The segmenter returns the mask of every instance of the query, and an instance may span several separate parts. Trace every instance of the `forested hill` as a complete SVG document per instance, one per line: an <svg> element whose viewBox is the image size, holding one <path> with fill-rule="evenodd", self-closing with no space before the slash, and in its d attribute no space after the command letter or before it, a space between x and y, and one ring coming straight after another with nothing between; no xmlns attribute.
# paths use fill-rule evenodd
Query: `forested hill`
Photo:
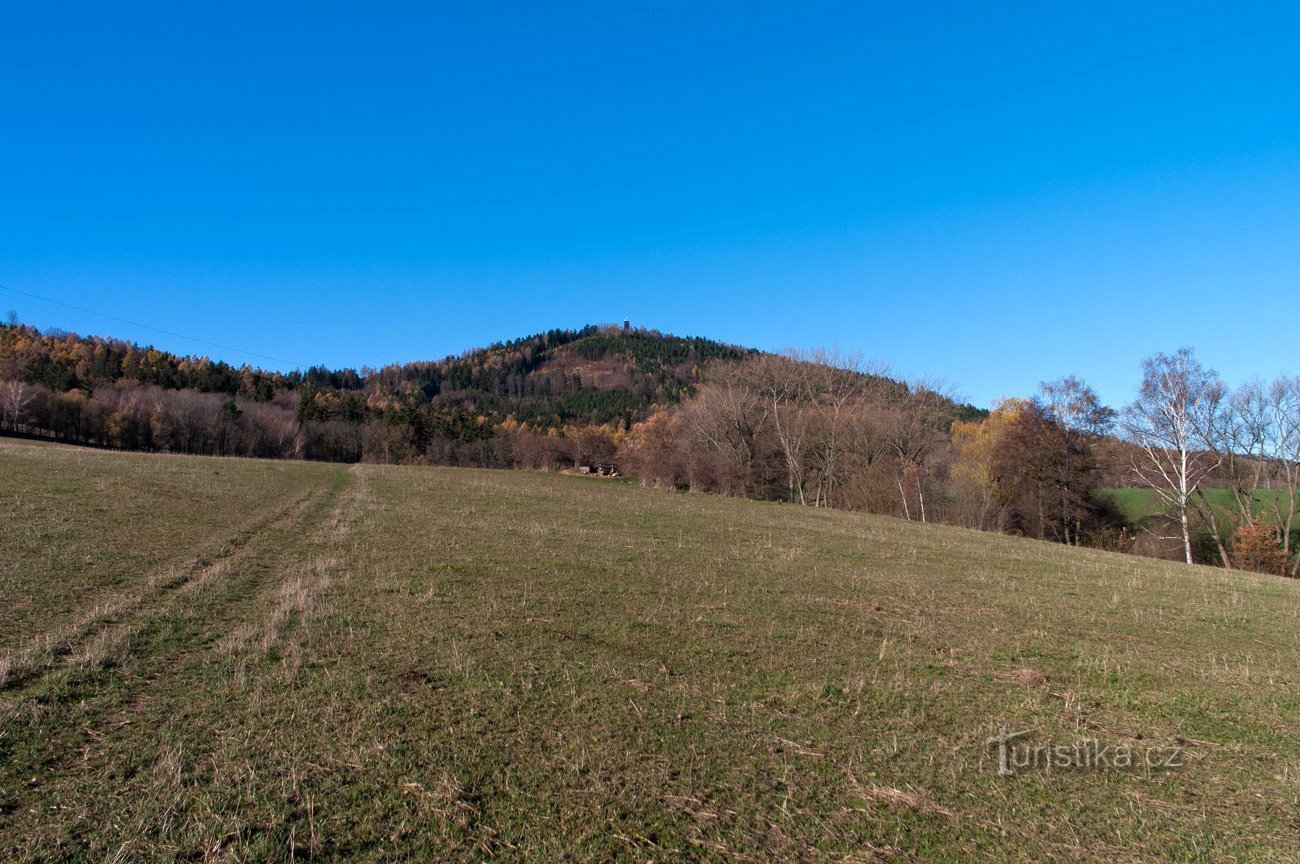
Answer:
<svg viewBox="0 0 1300 864"><path fill-rule="evenodd" d="M258 402L295 402L297 420L362 419L369 409L426 404L540 427L557 428L569 424L632 422L654 405L677 401L700 381L701 369L710 361L742 359L753 351L706 339L676 337L642 329L588 326L577 330L553 330L432 361L395 364L378 369L328 369L317 365L301 372L280 373L172 353L110 338L90 337L11 324L0 326L0 379L21 381L59 393L80 390L88 394L103 386L152 386L165 390L187 390ZM298 400L276 399L281 391L297 394Z"/></svg>
<svg viewBox="0 0 1300 864"><path fill-rule="evenodd" d="M760 352L703 338L676 337L651 330L612 325L549 331L436 360L358 369L311 368L284 373L181 355L116 339L50 331L12 322L0 326L0 428L73 442L142 450L338 460L428 461L458 464L512 464L519 434L573 436L577 429L601 428L612 441L658 406L676 404L695 392L710 364L756 357ZM953 416L969 416L974 408L952 405Z"/></svg>
<svg viewBox="0 0 1300 864"><path fill-rule="evenodd" d="M376 369L330 369L320 366L283 373L173 353L116 339L48 331L13 322L0 326L0 381L10 385L0 427L70 441L134 449L356 460L378 446L383 458L485 463L500 461L486 444L502 427L540 431L592 426L625 428L659 405L674 403L694 391L708 363L742 359L757 352L707 339L671 336L648 330L614 326L588 326L575 330L553 330L432 361L395 364Z"/></svg>
<svg viewBox="0 0 1300 864"><path fill-rule="evenodd" d="M317 386L349 391L370 382L379 392L412 394L449 409L461 409L500 420L508 419L537 428L558 428L572 424L629 424L644 416L653 405L677 402L700 382L703 368L712 361L743 359L754 351L702 338L684 338L642 329L588 326L578 330L553 330L435 361L395 365L367 373L359 380L348 371L341 375L317 369L307 371L302 419L314 419L312 401L319 398Z"/></svg>

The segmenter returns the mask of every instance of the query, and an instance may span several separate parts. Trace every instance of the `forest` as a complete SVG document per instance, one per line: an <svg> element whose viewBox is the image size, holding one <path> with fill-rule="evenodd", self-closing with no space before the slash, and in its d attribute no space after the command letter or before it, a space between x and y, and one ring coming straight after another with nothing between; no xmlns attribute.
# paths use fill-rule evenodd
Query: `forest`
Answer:
<svg viewBox="0 0 1300 864"><path fill-rule="evenodd" d="M1188 349L1147 359L1134 403L1112 410L1077 376L1042 383L1037 393L1004 399L988 412L963 404L940 382L898 380L888 369L832 352L770 354L712 341L614 325L548 331L438 360L372 368L275 372L171 353L118 340L36 329L12 319L0 327L0 427L7 433L99 447L172 453L350 462L426 464L563 471L614 463L619 473L658 487L754 498L807 507L850 509L1080 545L1291 576L1300 575L1300 532L1294 522L1300 494L1300 377L1229 387ZM1154 504L1147 513L1125 513L1125 491L1142 488Z"/></svg>

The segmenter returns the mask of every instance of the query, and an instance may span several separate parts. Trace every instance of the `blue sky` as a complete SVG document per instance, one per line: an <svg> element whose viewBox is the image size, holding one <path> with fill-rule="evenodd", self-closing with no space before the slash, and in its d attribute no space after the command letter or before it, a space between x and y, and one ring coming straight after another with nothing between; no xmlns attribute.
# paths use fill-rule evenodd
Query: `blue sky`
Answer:
<svg viewBox="0 0 1300 864"><path fill-rule="evenodd" d="M1130 398L1142 356L1188 344L1230 380L1295 371L1300 264L1300 13L1295 5L1120 4L604 3L578 4L8 4L0 18L0 285L266 355L339 367L425 359L548 328L618 320L766 348L836 346L892 363L901 374L944 376L975 403L1032 391L1041 379L1078 373L1115 405ZM115 335L242 363L247 357L0 291L0 305L33 324Z"/></svg>

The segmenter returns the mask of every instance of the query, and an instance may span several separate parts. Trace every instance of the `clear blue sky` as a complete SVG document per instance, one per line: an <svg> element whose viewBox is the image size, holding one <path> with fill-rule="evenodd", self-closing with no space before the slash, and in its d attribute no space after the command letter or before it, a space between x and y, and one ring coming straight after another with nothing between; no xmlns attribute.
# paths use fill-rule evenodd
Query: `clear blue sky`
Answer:
<svg viewBox="0 0 1300 864"><path fill-rule="evenodd" d="M1114 404L1129 399L1142 356L1188 343L1230 379L1300 371L1296 304L1300 291L1300 15L1295 4L825 4L821 3L313 4L7 4L0 23L0 284L194 336L300 362L355 366L429 358L548 328L618 320L766 348L838 346L892 362L901 373L944 375L975 403L1031 391L1040 379L1079 373ZM240 362L249 358L0 291L0 307L33 324L115 335Z"/></svg>

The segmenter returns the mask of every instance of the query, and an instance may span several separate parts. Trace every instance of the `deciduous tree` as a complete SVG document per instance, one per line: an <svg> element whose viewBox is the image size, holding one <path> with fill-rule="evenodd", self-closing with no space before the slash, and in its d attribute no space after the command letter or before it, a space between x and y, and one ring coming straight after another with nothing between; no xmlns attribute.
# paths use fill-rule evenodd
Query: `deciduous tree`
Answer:
<svg viewBox="0 0 1300 864"><path fill-rule="evenodd" d="M1216 374L1201 365L1190 348L1183 348L1171 355L1156 354L1142 362L1143 376L1137 399L1127 407L1123 415L1124 428L1142 454L1132 463L1132 470L1141 483L1153 489L1179 521L1186 563L1193 563L1192 535L1189 516L1193 499L1202 483L1219 464L1219 458L1204 445L1199 433L1206 427L1206 417L1220 385Z"/></svg>

